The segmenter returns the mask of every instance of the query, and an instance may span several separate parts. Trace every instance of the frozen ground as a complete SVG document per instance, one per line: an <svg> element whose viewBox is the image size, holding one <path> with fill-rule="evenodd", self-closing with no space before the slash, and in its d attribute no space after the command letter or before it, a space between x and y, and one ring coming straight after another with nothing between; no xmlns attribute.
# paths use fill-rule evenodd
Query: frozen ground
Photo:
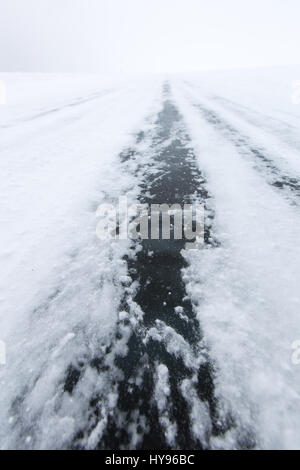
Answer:
<svg viewBox="0 0 300 470"><path fill-rule="evenodd" d="M96 77L0 75L7 85L7 105L0 107L0 192L1 243L0 248L0 339L6 343L7 364L0 367L0 448L148 448L152 447L232 449L239 448L300 448L300 366L292 363L292 343L300 339L300 210L300 106L292 103L292 82L300 78L300 67L259 71L228 72L169 78L167 87L162 79L130 82L104 81ZM112 202L125 193L131 201L182 202L195 195L207 206L206 248L197 252L180 252L182 245L174 248L117 241L99 241L96 236L96 209L101 202Z"/></svg>

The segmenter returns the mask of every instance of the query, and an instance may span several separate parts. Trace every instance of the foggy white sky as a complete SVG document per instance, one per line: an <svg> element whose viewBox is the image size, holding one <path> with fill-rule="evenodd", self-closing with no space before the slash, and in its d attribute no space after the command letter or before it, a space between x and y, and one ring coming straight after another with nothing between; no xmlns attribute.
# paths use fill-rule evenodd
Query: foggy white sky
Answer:
<svg viewBox="0 0 300 470"><path fill-rule="evenodd" d="M0 0L0 71L63 72L137 73L182 72L218 68L296 64L300 64L300 26L300 0Z"/></svg>

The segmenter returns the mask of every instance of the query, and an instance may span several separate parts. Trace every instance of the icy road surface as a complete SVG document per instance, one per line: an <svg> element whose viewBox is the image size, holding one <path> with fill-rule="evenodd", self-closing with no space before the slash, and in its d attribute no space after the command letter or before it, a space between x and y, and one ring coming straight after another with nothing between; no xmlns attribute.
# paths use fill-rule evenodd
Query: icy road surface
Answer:
<svg viewBox="0 0 300 470"><path fill-rule="evenodd" d="M6 364L0 366L0 448L10 449L300 449L300 367L294 359L292 345L300 339L300 108L254 106L212 83L210 90L195 78L128 83L97 83L95 78L72 80L59 77L34 79L4 76L13 101L0 108L1 182L0 215L1 219L0 338L6 346ZM102 202L115 203L125 194L131 203L162 204L201 202L206 207L205 248L186 252L183 241L144 240L140 242L97 239L97 208Z"/></svg>

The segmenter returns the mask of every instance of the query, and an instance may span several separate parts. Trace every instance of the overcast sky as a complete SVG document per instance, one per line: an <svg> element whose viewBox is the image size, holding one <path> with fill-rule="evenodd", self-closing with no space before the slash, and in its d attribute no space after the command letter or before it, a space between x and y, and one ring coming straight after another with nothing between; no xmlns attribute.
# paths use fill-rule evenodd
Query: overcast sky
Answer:
<svg viewBox="0 0 300 470"><path fill-rule="evenodd" d="M0 0L0 71L57 72L145 73L183 72L208 69L271 65L300 64L300 0Z"/></svg>

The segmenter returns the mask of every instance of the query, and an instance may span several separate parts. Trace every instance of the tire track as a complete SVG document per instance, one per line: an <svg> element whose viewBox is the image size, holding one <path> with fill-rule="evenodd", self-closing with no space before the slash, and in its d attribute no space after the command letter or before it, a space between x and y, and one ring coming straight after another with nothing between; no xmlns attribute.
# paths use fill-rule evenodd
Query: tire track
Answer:
<svg viewBox="0 0 300 470"><path fill-rule="evenodd" d="M283 141L291 147L299 151L300 145L300 140L297 134L297 128L293 125L283 120L269 116L254 110L246 106L238 104L220 96L212 96L214 101L221 104L224 108L234 112L237 116L256 128L263 128L267 132Z"/></svg>
<svg viewBox="0 0 300 470"><path fill-rule="evenodd" d="M193 306L186 293L181 271L187 266L181 252L185 245L185 240L162 240L160 235L160 240L143 240L133 244L130 252L124 259L128 267L128 278L124 282L124 297L120 306L120 317L114 338L103 354L89 364L102 378L103 387L97 391L90 403L89 427L78 434L73 444L75 448L122 449L209 449L211 436L222 436L234 423L231 417L220 417L214 390L215 371L211 362ZM205 231L205 243L212 248L218 244L212 234L213 213L210 209L210 198L203 175L198 170L195 157L184 128L181 116L171 100L169 86L165 84L163 108L158 115L154 130L147 135L142 132L138 135L135 148L131 148L120 155L123 165L129 169L135 168L135 175L140 182L139 202L143 204L178 204L191 203L196 200L206 204L208 215ZM72 394L80 378L80 370L70 370L66 382L67 391Z"/></svg>
<svg viewBox="0 0 300 470"><path fill-rule="evenodd" d="M300 196L300 183L298 179L290 176L282 172L274 162L267 154L267 151L263 148L252 143L250 138L242 134L233 126L228 122L222 118L214 111L201 104L193 105L201 114L204 119L217 130L238 149L239 154L245 157L250 157L255 163L254 167L264 178L268 184L277 189L280 193L284 195L289 202L293 205L298 205Z"/></svg>
<svg viewBox="0 0 300 470"><path fill-rule="evenodd" d="M116 92L115 90L103 90L105 91L94 93L88 97L84 97L79 98L72 102L64 104L64 105L42 111L34 115L27 117L22 118L15 121L11 124L3 125L0 126L1 129L8 129L13 128L20 124L32 122L39 119L50 116L51 115L58 114L65 110L75 108L84 104L99 100L104 97Z"/></svg>

